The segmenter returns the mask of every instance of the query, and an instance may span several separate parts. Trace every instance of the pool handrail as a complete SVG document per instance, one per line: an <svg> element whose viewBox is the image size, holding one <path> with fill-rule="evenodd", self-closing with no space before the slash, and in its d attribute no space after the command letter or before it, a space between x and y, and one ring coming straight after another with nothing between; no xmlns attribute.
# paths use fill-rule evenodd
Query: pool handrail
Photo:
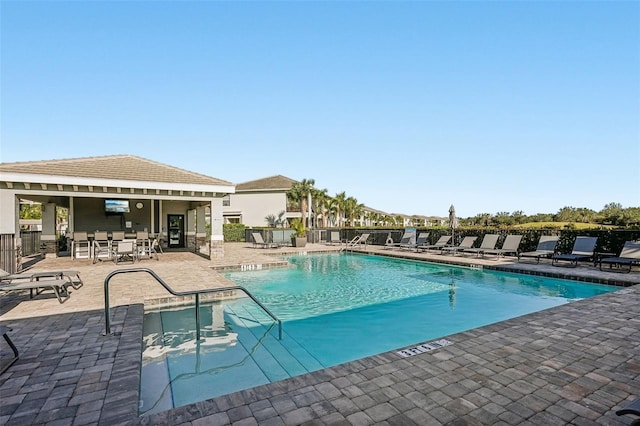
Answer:
<svg viewBox="0 0 640 426"><path fill-rule="evenodd" d="M109 282L112 277L119 274L126 273L145 272L149 274L169 292L175 296L190 296L195 295L196 333L197 340L200 340L200 314L199 310L200 300L200 294L207 293L213 293L227 291L239 290L243 292L278 324L278 339L282 341L282 322L266 307L251 294L248 290L241 286L235 286L205 289L185 291L175 291L160 277L153 270L146 268L128 268L126 269L121 269L110 272L105 278L104 283L105 311L105 335L111 335L111 326L109 296Z"/></svg>

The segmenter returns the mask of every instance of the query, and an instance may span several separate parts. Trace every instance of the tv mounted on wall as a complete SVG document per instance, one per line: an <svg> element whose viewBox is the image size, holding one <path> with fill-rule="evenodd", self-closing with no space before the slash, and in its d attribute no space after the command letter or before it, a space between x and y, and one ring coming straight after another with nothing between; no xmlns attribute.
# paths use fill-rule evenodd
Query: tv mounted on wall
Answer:
<svg viewBox="0 0 640 426"><path fill-rule="evenodd" d="M127 200L109 199L105 199L105 211L107 214L130 213L129 201Z"/></svg>

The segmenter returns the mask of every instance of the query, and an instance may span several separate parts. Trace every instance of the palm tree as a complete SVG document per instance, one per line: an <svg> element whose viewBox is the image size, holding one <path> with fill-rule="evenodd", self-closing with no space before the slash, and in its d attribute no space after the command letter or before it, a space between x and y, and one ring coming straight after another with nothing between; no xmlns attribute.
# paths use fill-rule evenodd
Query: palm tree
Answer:
<svg viewBox="0 0 640 426"><path fill-rule="evenodd" d="M342 192L337 194L334 198L336 201L337 214L336 215L338 221L338 225L339 227L343 226L343 218L345 210L346 197L346 193L344 191Z"/></svg>
<svg viewBox="0 0 640 426"><path fill-rule="evenodd" d="M358 203L356 198L349 196L345 201L345 215L349 220L350 226L356 226L356 218L360 219L362 215L362 211L365 205Z"/></svg>
<svg viewBox="0 0 640 426"><path fill-rule="evenodd" d="M335 227L337 226L337 222L339 210L338 200L335 198L330 197L326 200L325 204L325 208L326 210L329 214L330 218L331 226Z"/></svg>
<svg viewBox="0 0 640 426"><path fill-rule="evenodd" d="M310 226L307 220L308 204L308 197L311 193L313 189L313 186L315 183L314 179L304 179L300 182L296 182L292 184L291 189L287 193L287 198L293 202L298 203L301 209L302 221L306 226Z"/></svg>
<svg viewBox="0 0 640 426"><path fill-rule="evenodd" d="M312 189L312 208L314 215L316 219L316 223L319 224L318 217L322 217L322 222L321 226L326 226L326 214L326 202L329 197L328 195L328 191L326 188L321 190L316 189Z"/></svg>

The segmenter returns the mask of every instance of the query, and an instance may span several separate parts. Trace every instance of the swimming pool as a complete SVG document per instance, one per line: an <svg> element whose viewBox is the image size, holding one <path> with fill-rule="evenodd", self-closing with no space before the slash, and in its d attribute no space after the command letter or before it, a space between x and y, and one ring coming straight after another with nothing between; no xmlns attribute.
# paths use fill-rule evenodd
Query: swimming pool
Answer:
<svg viewBox="0 0 640 426"><path fill-rule="evenodd" d="M475 270L467 268L356 254L330 254L287 257L292 267L257 271L229 272L224 276L246 288L283 321L283 339L279 341L271 319L246 298L201 306L203 340L195 342L193 307L145 313L140 413L152 413L286 378L379 353L400 348L581 299L616 290L614 287L509 273Z"/></svg>

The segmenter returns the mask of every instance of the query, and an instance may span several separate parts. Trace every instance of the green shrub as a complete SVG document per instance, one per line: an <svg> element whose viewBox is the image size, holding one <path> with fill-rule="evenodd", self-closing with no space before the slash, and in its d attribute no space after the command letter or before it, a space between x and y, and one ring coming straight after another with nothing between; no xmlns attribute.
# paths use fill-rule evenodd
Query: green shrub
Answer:
<svg viewBox="0 0 640 426"><path fill-rule="evenodd" d="M245 242L245 230L246 226L243 224L232 223L230 224L223 224L223 234L225 242Z"/></svg>

